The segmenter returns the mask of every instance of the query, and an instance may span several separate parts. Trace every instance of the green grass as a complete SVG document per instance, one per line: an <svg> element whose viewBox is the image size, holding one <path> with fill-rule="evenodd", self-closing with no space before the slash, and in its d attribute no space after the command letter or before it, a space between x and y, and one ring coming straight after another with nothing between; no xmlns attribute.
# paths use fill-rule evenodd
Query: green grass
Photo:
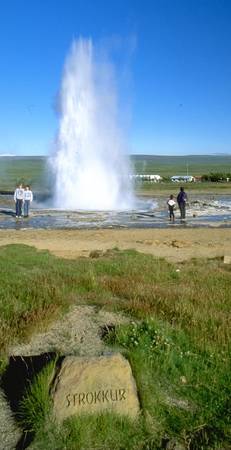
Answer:
<svg viewBox="0 0 231 450"><path fill-rule="evenodd" d="M212 155L202 156L204 155L174 156L134 155L130 156L131 164L135 172L146 174L158 174L164 177L170 177L174 175L186 175L188 173L193 176L207 174L211 172L219 172L226 173L231 172L231 155ZM52 184L52 175L51 170L47 162L47 157L0 157L0 190L5 191L13 191L17 183L21 182L30 184L34 191L46 193L50 191Z"/></svg>
<svg viewBox="0 0 231 450"><path fill-rule="evenodd" d="M61 450L107 450L111 449L116 450L140 450L157 449L156 444L150 448L150 443L153 444L148 432L145 431L145 424L143 419L139 420L134 423L125 417L121 417L111 414L101 414L97 415L87 416L83 415L77 419L73 418L65 422L62 427L59 427L51 421L46 423L45 429L40 429L38 433L31 449L36 450Z"/></svg>
<svg viewBox="0 0 231 450"><path fill-rule="evenodd" d="M162 430L168 430L169 435L176 436L187 445L192 444L198 449L209 444L213 445L223 439L230 424L229 419L231 411L228 396L230 377L228 373L229 367L228 358L221 359L218 354L203 350L192 342L185 332L175 330L164 323L154 320L146 320L138 324L121 327L109 336L109 343L126 349L138 382L141 402L146 413L162 426Z"/></svg>
<svg viewBox="0 0 231 450"><path fill-rule="evenodd" d="M39 373L34 381L30 386L25 393L24 397L20 405L20 412L19 416L20 422L26 432L34 432L38 429L42 428L45 421L49 421L52 411L52 404L51 397L49 394L49 386L54 376L56 360L53 360Z"/></svg>
<svg viewBox="0 0 231 450"><path fill-rule="evenodd" d="M175 156L141 155L132 155L131 160L136 172L146 174L158 174L164 177L170 177L176 175L185 175L188 173L189 175L198 176L212 172L224 172L226 173L231 172L231 155L193 155Z"/></svg>
<svg viewBox="0 0 231 450"><path fill-rule="evenodd" d="M231 183L225 183L203 182L204 183L198 182L200 183L188 183L184 184L185 191L187 192L189 199L189 203L191 197L199 194L199 195L224 196L231 195ZM168 196L172 194L177 197L181 184L177 183L167 182L155 183L147 182L143 182L135 185L135 191L136 195L145 196L157 196L159 197L164 196Z"/></svg>
<svg viewBox="0 0 231 450"><path fill-rule="evenodd" d="M12 245L0 248L0 306L1 328L0 341L2 362L10 344L20 341L47 324L47 320L53 320L73 303L94 305L127 314L134 321L129 325L121 326L107 336L107 346L121 350L130 361L138 386L142 410L141 416L136 423L112 415L85 416L65 421L61 426L54 426L49 395L50 368L41 373L24 398L22 412L24 427L35 432L34 449L125 449L159 449L164 437L176 439L191 450L228 448L231 443L230 425L230 388L231 384L230 365L230 282L231 268L219 259L199 260L195 259L176 265L149 255L140 254L132 250L123 252L117 250L109 251L100 258L80 258L74 261L59 259L46 252L40 252L31 247L20 245Z"/></svg>
<svg viewBox="0 0 231 450"><path fill-rule="evenodd" d="M14 191L14 190L18 183L28 184L32 186L32 189L43 193L48 191L50 187L52 175L48 165L46 157L0 157L0 190L3 191Z"/></svg>

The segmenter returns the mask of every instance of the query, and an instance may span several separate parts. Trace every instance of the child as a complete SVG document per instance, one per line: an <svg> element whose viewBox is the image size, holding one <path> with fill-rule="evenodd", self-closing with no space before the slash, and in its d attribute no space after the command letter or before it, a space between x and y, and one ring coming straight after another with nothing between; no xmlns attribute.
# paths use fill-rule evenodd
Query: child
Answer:
<svg viewBox="0 0 231 450"><path fill-rule="evenodd" d="M27 185L24 191L24 217L28 217L29 215L29 208L30 204L33 200L33 194L28 185Z"/></svg>
<svg viewBox="0 0 231 450"><path fill-rule="evenodd" d="M172 195L170 195L170 197L168 201L167 201L169 212L169 220L174 222L175 220L174 210L176 203L174 199L174 196Z"/></svg>

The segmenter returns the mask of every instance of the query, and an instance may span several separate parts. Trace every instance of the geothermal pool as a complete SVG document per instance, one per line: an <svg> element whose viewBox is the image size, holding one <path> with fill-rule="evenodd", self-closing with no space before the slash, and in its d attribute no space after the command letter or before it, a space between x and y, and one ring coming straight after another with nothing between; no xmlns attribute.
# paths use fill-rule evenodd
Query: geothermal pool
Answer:
<svg viewBox="0 0 231 450"><path fill-rule="evenodd" d="M32 204L30 217L26 219L16 219L15 214L14 205L11 199L4 196L0 196L0 229L86 229L109 228L157 228L180 227L231 227L231 200L230 196L223 196L195 195L190 198L190 202L187 208L186 221L182 223L179 217L179 210L176 210L175 215L176 219L174 224L169 223L168 214L166 203L166 198L161 197L153 199L141 198L137 201L135 209L129 210L104 211L84 210L66 210L48 207L46 204L40 204L35 202Z"/></svg>

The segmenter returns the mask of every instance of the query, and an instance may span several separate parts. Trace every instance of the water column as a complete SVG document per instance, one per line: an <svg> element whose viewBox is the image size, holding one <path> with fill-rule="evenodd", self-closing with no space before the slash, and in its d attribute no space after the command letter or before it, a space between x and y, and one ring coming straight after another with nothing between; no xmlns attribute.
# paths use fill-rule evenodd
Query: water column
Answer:
<svg viewBox="0 0 231 450"><path fill-rule="evenodd" d="M60 94L61 114L56 153L54 160L55 178L55 206L64 209L116 210L131 209L133 202L133 197L129 177L130 171L128 161L125 155L126 145L119 125L118 116L117 95L115 85L114 71L111 63L101 58L97 59L96 52L90 39L79 39L73 43L65 64Z"/></svg>

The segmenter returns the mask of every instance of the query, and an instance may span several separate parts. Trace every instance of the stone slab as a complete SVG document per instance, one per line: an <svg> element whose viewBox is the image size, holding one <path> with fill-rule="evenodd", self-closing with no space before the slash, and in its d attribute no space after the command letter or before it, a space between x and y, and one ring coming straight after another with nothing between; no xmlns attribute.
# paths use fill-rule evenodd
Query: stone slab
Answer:
<svg viewBox="0 0 231 450"><path fill-rule="evenodd" d="M91 358L67 357L63 360L60 370L55 379L52 391L54 414L58 421L62 421L68 417L84 413L87 414L109 411L134 418L139 414L139 404L136 385L129 362L119 353L109 355Z"/></svg>
<svg viewBox="0 0 231 450"><path fill-rule="evenodd" d="M229 255L225 255L224 258L224 264L231 264L231 256Z"/></svg>

